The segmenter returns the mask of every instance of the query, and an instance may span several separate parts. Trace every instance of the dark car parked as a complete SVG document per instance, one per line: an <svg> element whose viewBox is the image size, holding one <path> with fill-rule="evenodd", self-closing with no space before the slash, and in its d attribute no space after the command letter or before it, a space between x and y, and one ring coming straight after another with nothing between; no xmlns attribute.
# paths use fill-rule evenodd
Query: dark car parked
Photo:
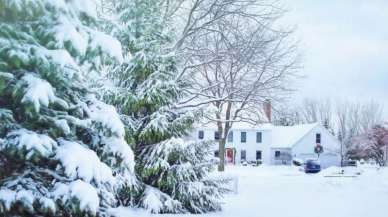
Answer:
<svg viewBox="0 0 388 217"><path fill-rule="evenodd" d="M305 163L305 168L304 166L305 172L306 173L317 173L321 171L321 166L318 161L314 160L307 160Z"/></svg>
<svg viewBox="0 0 388 217"><path fill-rule="evenodd" d="M344 166L352 167L356 167L357 165L357 161L353 160L349 160L344 163L346 165Z"/></svg>

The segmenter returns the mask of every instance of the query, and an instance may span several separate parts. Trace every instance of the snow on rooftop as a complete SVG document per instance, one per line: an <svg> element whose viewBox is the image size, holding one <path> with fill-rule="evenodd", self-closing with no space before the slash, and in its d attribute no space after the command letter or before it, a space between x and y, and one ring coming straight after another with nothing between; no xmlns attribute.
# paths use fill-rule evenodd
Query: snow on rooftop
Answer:
<svg viewBox="0 0 388 217"><path fill-rule="evenodd" d="M290 148L295 144L301 139L315 127L319 124L318 123L315 123L311 124L306 124L291 126L274 126L272 129L272 145L270 145L274 148Z"/></svg>
<svg viewBox="0 0 388 217"><path fill-rule="evenodd" d="M259 124L256 125L251 123L245 122L233 122L232 126L232 130L247 130L245 131L254 130L270 130L274 127L273 125L269 123ZM212 129L216 130L217 128L216 124L213 122L204 124L199 123L195 125L196 128L207 129L212 130Z"/></svg>
<svg viewBox="0 0 388 217"><path fill-rule="evenodd" d="M275 126L272 124L268 123L256 125L244 122L234 122L231 130L246 131L271 131L272 139L271 148L291 148L295 144L314 128L319 124L317 123L296 125L292 126ZM197 129L214 130L218 129L214 123L209 123L204 125L198 124L196 126Z"/></svg>

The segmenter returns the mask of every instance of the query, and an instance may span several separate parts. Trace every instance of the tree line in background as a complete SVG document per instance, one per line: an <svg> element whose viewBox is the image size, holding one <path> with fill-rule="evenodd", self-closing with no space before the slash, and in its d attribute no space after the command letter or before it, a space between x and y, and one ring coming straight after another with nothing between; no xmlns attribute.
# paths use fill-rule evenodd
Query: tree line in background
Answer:
<svg viewBox="0 0 388 217"><path fill-rule="evenodd" d="M295 45L289 37L292 31L282 29L275 23L285 13L276 1L256 0L70 0L0 0L0 212L6 215L23 216L110 216L111 208L122 206L143 208L152 213L202 213L220 210L222 195L228 191L225 187L226 180L208 175L213 169L210 142L199 143L183 140L193 127L193 122L204 118L217 125L223 142L234 122L243 121L258 123L260 115L255 112L266 98L276 98L289 90L288 83L293 76L297 65ZM225 144L220 142L221 157ZM223 160L218 169L223 170Z"/></svg>
<svg viewBox="0 0 388 217"><path fill-rule="evenodd" d="M374 159L378 164L383 166L387 164L388 148L388 129L382 114L383 106L374 101L362 103L361 102L339 101L335 102L329 99L321 100L316 100L307 98L298 105L290 106L281 105L276 108L274 114L274 124L288 126L299 124L314 123L319 122L333 134L341 142L341 154L343 162L350 159Z"/></svg>

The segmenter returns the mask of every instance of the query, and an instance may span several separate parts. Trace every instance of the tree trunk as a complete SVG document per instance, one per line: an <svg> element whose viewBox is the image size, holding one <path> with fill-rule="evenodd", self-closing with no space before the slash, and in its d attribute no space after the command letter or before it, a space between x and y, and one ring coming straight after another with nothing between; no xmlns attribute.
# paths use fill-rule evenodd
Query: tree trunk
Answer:
<svg viewBox="0 0 388 217"><path fill-rule="evenodd" d="M388 163L388 144L386 144L385 147L385 151L384 156L385 154L384 159L384 163L386 167Z"/></svg>
<svg viewBox="0 0 388 217"><path fill-rule="evenodd" d="M225 169L225 146L226 140L223 138L222 137L219 141L219 155L220 161L218 167L218 171L223 172Z"/></svg>
<svg viewBox="0 0 388 217"><path fill-rule="evenodd" d="M341 141L340 148L341 154L340 152L341 160L341 167L344 167L344 158L343 147L343 143L341 140L340 143Z"/></svg>

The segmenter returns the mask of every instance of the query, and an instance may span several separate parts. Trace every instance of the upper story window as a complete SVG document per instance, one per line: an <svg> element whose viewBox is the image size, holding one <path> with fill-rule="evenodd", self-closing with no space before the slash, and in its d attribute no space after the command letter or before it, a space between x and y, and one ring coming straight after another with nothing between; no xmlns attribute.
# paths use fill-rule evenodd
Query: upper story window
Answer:
<svg viewBox="0 0 388 217"><path fill-rule="evenodd" d="M202 140L203 138L204 140L204 132L205 131L202 130L198 131L198 139Z"/></svg>
<svg viewBox="0 0 388 217"><path fill-rule="evenodd" d="M256 143L262 143L262 132L256 132Z"/></svg>
<svg viewBox="0 0 388 217"><path fill-rule="evenodd" d="M247 137L247 136L246 132L241 132L241 143L246 143Z"/></svg>
<svg viewBox="0 0 388 217"><path fill-rule="evenodd" d="M219 140L220 139L220 135L218 131L215 131L214 134L214 140Z"/></svg>
<svg viewBox="0 0 388 217"><path fill-rule="evenodd" d="M318 133L316 135L316 144L321 144L321 135L322 134Z"/></svg>
<svg viewBox="0 0 388 217"><path fill-rule="evenodd" d="M230 131L228 135L227 140L229 142L233 142L233 131Z"/></svg>

